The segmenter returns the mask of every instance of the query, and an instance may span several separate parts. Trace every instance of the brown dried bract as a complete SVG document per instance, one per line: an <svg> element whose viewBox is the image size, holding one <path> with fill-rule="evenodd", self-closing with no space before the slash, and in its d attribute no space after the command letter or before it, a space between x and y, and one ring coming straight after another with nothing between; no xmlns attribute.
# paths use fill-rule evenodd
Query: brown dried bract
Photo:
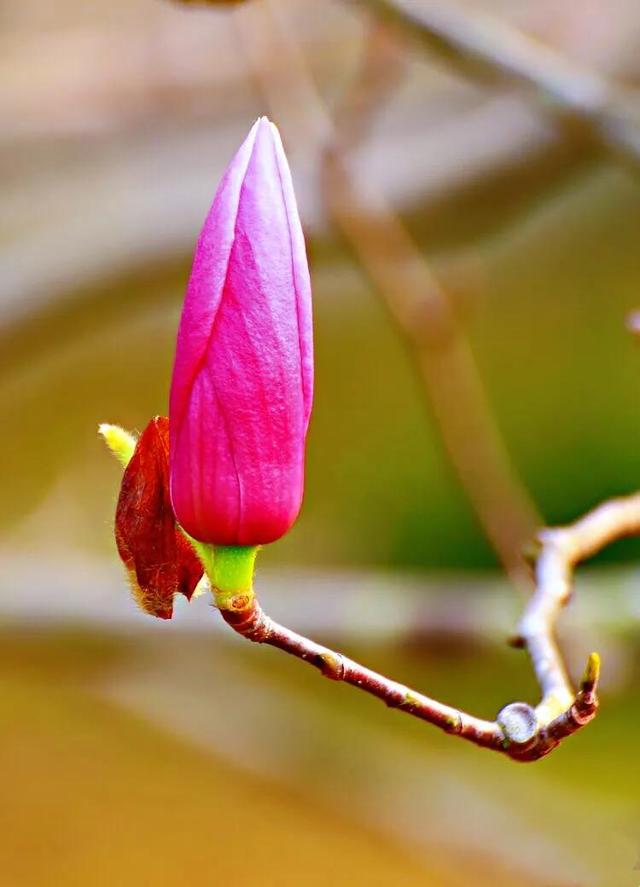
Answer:
<svg viewBox="0 0 640 887"><path fill-rule="evenodd" d="M144 611L159 618L168 619L172 617L174 593L180 592L190 599L203 573L203 568L192 547L177 527L170 500L169 489L169 420L165 417L155 417L148 425L138 441L133 455L124 472L115 518L115 534L118 551L129 573L135 596Z"/></svg>

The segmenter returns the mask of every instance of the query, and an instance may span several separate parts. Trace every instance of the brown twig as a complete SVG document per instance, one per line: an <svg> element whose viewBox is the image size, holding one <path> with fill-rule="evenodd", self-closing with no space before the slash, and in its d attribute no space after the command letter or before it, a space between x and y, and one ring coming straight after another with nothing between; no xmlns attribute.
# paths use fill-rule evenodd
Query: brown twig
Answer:
<svg viewBox="0 0 640 887"><path fill-rule="evenodd" d="M493 722L484 720L430 698L369 669L362 665L275 622L264 613L255 597L240 595L231 599L226 595L220 609L222 617L238 634L253 642L273 646L313 666L330 679L347 683L383 701L388 707L400 710L429 723L449 734L457 736L479 746L500 752L517 761L526 762L537 760L552 751L563 739L577 731L592 719L597 708L596 689L598 675L597 660L593 658L578 693L566 710L546 723L540 721L537 710L525 703L513 703L504 707Z"/></svg>
<svg viewBox="0 0 640 887"><path fill-rule="evenodd" d="M476 9L458 7L453 3L440 0L423 0L418 4L400 0L355 0L361 5L374 12L453 64L462 74L476 76L484 74L515 84L523 84L550 100L549 108L558 116L580 121L599 146L624 158L636 168L640 169L640 92L612 83L608 79L564 58L561 54L530 37L508 24Z"/></svg>
<svg viewBox="0 0 640 887"><path fill-rule="evenodd" d="M483 747L502 750L505 740L504 734L497 723L479 719L425 696L391 680L328 648L320 645L275 622L265 614L255 598L247 605L245 596L236 599L239 609L229 608L221 609L222 617L236 632L253 642L270 645L290 654L314 666L327 678L349 684L384 701L387 706L399 709L428 722L449 733L457 735Z"/></svg>
<svg viewBox="0 0 640 887"><path fill-rule="evenodd" d="M542 692L542 698L536 709L523 701L506 705L492 722L479 719L411 690L279 625L264 614L256 600L239 597L226 602L227 608L221 610L224 619L235 631L252 641L271 645L313 665L329 678L346 682L397 708L475 744L501 752L517 761L530 762L549 754L565 739L577 732L596 716L598 708L597 689L601 662L597 653L590 654L577 694L572 690L555 637L555 626L560 613L570 597L575 566L617 539L640 534L640 493L604 502L571 525L543 530L539 535L540 550L536 562L536 590L526 607L514 643L528 649Z"/></svg>

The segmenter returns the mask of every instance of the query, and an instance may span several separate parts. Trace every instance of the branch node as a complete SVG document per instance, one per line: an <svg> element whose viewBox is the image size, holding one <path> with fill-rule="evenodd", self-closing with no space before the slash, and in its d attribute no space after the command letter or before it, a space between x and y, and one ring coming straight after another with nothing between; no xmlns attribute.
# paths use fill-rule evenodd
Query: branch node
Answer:
<svg viewBox="0 0 640 887"><path fill-rule="evenodd" d="M405 688L402 698L396 703L394 703L395 707L408 711L414 711L419 705L419 700L416 694L408 688Z"/></svg>
<svg viewBox="0 0 640 887"><path fill-rule="evenodd" d="M318 654L317 661L317 666L325 677L331 680L339 681L343 680L345 671L343 657L328 650Z"/></svg>
<svg viewBox="0 0 640 887"><path fill-rule="evenodd" d="M263 643L267 641L271 630L271 621L263 612L256 600L243 595L231 599L228 606L219 607L222 617L236 632L255 643Z"/></svg>

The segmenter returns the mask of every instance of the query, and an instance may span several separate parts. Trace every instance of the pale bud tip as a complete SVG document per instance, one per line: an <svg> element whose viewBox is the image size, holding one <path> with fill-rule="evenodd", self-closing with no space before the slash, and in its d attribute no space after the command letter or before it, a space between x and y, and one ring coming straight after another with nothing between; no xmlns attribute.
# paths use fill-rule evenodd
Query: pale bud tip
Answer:
<svg viewBox="0 0 640 887"><path fill-rule="evenodd" d="M593 652L589 656L584 674L581 683L581 688L583 692L589 692L594 690L597 686L600 677L601 661L600 656L597 652Z"/></svg>
<svg viewBox="0 0 640 887"><path fill-rule="evenodd" d="M132 456L137 442L137 437L129 432L117 425L107 423L103 423L99 425L98 431L104 440L111 453L116 457L123 467L126 467Z"/></svg>

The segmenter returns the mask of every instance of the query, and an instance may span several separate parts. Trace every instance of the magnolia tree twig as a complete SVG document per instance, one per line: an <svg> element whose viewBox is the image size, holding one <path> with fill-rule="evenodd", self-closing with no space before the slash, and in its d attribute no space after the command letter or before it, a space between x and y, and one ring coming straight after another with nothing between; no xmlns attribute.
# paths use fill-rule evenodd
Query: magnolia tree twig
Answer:
<svg viewBox="0 0 640 887"><path fill-rule="evenodd" d="M264 613L255 597L239 596L229 602L229 606L219 608L224 619L237 633L254 642L269 645L288 653L316 667L323 675L332 680L345 682L384 701L387 706L405 711L442 729L446 732L458 735L478 745L500 750L504 747L505 737L498 723L481 720L414 691L368 668L277 623Z"/></svg>
<svg viewBox="0 0 640 887"><path fill-rule="evenodd" d="M314 666L327 678L349 684L383 701L388 707L400 710L429 723L449 734L457 736L479 746L500 752L517 761L532 762L548 754L563 740L585 726L595 715L597 708L597 684L599 673L598 655L592 654L577 694L571 698L567 708L542 722L540 708L536 709L524 702L511 703L501 710L494 721L484 720L430 698L366 667L279 624L266 615L254 595L216 596L222 617L238 634L256 643L270 645Z"/></svg>

